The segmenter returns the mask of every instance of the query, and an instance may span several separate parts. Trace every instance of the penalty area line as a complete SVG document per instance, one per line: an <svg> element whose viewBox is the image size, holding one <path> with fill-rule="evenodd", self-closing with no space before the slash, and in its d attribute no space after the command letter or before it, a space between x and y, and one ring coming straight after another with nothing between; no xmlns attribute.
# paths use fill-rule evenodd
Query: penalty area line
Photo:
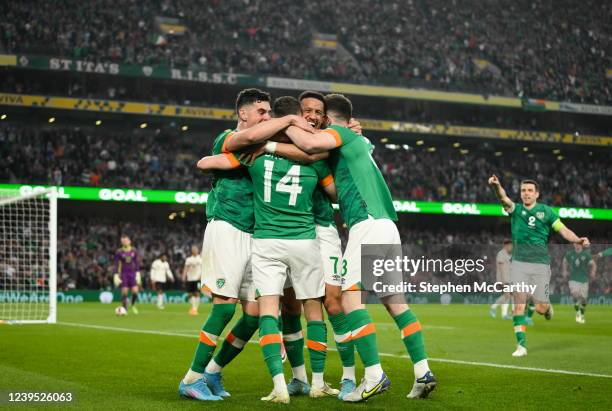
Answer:
<svg viewBox="0 0 612 411"><path fill-rule="evenodd" d="M507 369L565 375L582 376L601 378L608 378L612 379L612 375L575 371L556 369L551 369L511 365L485 362L481 362L458 360L442 358L428 358L428 361L435 362L474 366L481 366L486 367ZM59 322L56 324L65 326L94 329L110 331L146 334L189 338L196 339L199 335L192 334L169 332L150 330L133 329L129 328L88 324L68 322ZM408 355L400 355L388 353L378 353L382 357L405 358L409 359ZM328 351L338 351L333 348L328 348ZM257 341L249 341L249 343L259 344Z"/></svg>

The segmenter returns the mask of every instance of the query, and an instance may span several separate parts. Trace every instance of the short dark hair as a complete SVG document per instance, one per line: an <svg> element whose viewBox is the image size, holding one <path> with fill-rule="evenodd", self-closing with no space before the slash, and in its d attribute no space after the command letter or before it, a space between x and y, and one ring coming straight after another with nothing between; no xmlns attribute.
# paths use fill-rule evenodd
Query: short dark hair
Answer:
<svg viewBox="0 0 612 411"><path fill-rule="evenodd" d="M259 89L253 88L248 88L240 91L237 97L236 102L235 108L237 113L243 106L263 101L271 102L271 98L270 94Z"/></svg>
<svg viewBox="0 0 612 411"><path fill-rule="evenodd" d="M329 94L325 96L326 105L328 114L332 112L348 122L352 117L352 111L353 109L351 101L342 94Z"/></svg>
<svg viewBox="0 0 612 411"><path fill-rule="evenodd" d="M535 187L536 192L539 192L539 185L535 180L529 179L525 179L520 182L521 187L523 184L533 184Z"/></svg>
<svg viewBox="0 0 612 411"><path fill-rule="evenodd" d="M282 96L275 99L272 109L274 117L282 117L288 115L301 115L301 109L299 101L295 97L289 96Z"/></svg>
<svg viewBox="0 0 612 411"><path fill-rule="evenodd" d="M122 233L120 237L121 238L126 238L130 239L130 235L126 233Z"/></svg>
<svg viewBox="0 0 612 411"><path fill-rule="evenodd" d="M303 99L310 98L316 99L322 102L323 106L324 114L327 113L327 103L326 99L323 94L315 91L304 91L299 95L298 99L300 103L301 103Z"/></svg>
<svg viewBox="0 0 612 411"><path fill-rule="evenodd" d="M510 239L504 239L503 243L504 245L511 244L512 244L512 240Z"/></svg>

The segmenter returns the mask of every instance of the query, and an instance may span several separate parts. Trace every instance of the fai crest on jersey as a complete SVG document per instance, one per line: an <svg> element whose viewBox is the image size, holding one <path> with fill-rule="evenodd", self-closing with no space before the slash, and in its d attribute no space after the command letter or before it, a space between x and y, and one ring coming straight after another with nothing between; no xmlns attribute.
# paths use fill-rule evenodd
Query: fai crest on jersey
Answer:
<svg viewBox="0 0 612 411"><path fill-rule="evenodd" d="M544 218L545 214L544 212L536 212L536 217L541 220Z"/></svg>
<svg viewBox="0 0 612 411"><path fill-rule="evenodd" d="M225 283L225 279L217 279L216 282L217 288L219 288L219 289L223 287Z"/></svg>

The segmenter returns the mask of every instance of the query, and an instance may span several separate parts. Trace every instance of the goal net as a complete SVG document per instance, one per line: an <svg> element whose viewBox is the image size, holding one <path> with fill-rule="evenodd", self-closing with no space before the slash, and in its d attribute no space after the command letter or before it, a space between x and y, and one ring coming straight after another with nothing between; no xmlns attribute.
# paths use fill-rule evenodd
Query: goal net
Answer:
<svg viewBox="0 0 612 411"><path fill-rule="evenodd" d="M56 296L57 204L57 194L55 190L45 190L23 195L17 190L0 189L0 323L56 323Z"/></svg>

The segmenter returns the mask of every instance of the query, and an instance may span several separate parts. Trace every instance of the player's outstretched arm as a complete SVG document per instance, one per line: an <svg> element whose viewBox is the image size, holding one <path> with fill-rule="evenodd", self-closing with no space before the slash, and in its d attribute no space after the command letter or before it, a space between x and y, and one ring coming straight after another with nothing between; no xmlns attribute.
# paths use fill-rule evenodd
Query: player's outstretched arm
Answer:
<svg viewBox="0 0 612 411"><path fill-rule="evenodd" d="M229 153L225 153L212 156L206 156L199 160L196 167L206 172L211 172L217 170L228 170L236 168L240 166L240 164L233 154Z"/></svg>
<svg viewBox="0 0 612 411"><path fill-rule="evenodd" d="M553 224L553 229L559 233L565 240L571 243L577 243L582 245L586 247L590 245L590 242L587 237L578 237L573 231L568 228L559 220Z"/></svg>
<svg viewBox="0 0 612 411"><path fill-rule="evenodd" d="M611 247L602 251L595 255L599 258L610 256L612 255L612 247Z"/></svg>
<svg viewBox="0 0 612 411"><path fill-rule="evenodd" d="M514 208L514 203L507 195L505 189L501 185L497 176L493 174L488 180L489 185L500 202L506 212L511 212Z"/></svg>
<svg viewBox="0 0 612 411"><path fill-rule="evenodd" d="M266 143L265 150L266 152L298 162L307 164L326 159L329 157L329 152L326 151L321 153L309 154L297 147L296 145L287 143L280 143L269 141L271 142Z"/></svg>
<svg viewBox="0 0 612 411"><path fill-rule="evenodd" d="M313 154L331 150L341 145L342 143L338 134L334 135L327 131L323 131L316 133L312 133L296 127L288 127L285 133L292 140L294 144L307 153Z"/></svg>
<svg viewBox="0 0 612 411"><path fill-rule="evenodd" d="M282 130L290 126L293 126L307 130L313 130L311 126L302 117L293 115L286 116L265 121L249 128L232 134L227 137L223 146L223 151L226 152L238 151L248 146L260 143L270 138Z"/></svg>

